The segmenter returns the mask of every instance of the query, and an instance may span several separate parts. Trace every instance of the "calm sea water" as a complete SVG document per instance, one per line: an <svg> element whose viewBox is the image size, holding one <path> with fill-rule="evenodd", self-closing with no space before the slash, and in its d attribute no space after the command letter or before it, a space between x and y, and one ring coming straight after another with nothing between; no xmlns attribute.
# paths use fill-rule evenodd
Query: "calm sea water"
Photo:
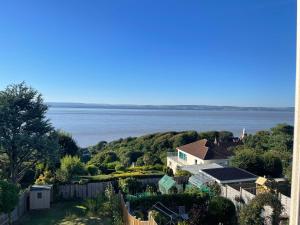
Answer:
<svg viewBox="0 0 300 225"><path fill-rule="evenodd" d="M293 125L294 113L290 112L258 111L218 111L196 110L145 110L123 109L76 108L67 108L51 107L48 112L48 116L55 127L71 133L79 145L83 147L95 144L102 140L109 141L130 136L138 136L155 132L168 131L172 131L195 130L199 131L218 130L225 130L232 131L235 135L239 135L244 127L249 134L259 130L268 129L279 123L287 123Z"/></svg>

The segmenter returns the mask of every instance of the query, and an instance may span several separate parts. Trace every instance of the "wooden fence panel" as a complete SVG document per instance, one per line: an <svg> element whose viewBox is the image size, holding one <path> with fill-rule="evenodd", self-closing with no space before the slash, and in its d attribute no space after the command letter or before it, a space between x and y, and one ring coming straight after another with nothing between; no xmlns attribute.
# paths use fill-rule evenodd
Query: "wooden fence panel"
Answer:
<svg viewBox="0 0 300 225"><path fill-rule="evenodd" d="M154 219L151 215L150 213L149 217L149 220L147 221L143 221L139 219L138 219L130 214L127 208L123 198L122 194L118 194L120 195L120 200L123 216L124 225L157 225L157 224Z"/></svg>

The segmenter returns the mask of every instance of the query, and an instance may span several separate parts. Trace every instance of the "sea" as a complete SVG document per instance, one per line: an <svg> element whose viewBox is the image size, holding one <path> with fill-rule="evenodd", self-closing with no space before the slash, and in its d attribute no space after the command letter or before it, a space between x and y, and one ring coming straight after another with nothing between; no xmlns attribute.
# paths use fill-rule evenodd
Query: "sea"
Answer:
<svg viewBox="0 0 300 225"><path fill-rule="evenodd" d="M236 110L201 110L147 109L128 109L104 108L70 107L50 107L48 111L47 116L50 120L52 124L56 129L60 129L69 133L73 136L79 146L84 147L90 146L102 141L110 141L128 137L134 137L157 132L194 130L199 131L205 131L216 130L221 131L225 130L233 132L235 136L239 136L244 127L248 133L254 133L260 130L267 130L279 123L285 123L293 125L294 121L294 112L290 111Z"/></svg>

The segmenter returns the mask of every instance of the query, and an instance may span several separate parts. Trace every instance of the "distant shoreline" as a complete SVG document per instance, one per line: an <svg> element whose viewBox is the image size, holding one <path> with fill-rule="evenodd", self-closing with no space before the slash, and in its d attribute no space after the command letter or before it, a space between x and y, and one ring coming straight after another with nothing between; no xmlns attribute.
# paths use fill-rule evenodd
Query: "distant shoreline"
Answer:
<svg viewBox="0 0 300 225"><path fill-rule="evenodd" d="M47 105L52 108L82 108L105 109L124 109L147 110L203 110L226 111L265 111L288 112L293 112L295 107L250 107L228 106L221 106L199 105L141 105L119 104L101 104L79 103L70 103L46 102Z"/></svg>

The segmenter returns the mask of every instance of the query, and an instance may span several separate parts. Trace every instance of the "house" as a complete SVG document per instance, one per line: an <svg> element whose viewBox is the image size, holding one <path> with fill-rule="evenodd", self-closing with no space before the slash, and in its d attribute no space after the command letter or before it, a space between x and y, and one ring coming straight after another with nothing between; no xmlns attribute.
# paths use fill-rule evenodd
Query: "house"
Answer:
<svg viewBox="0 0 300 225"><path fill-rule="evenodd" d="M176 148L177 152L173 153L168 153L167 158L167 166L171 168L175 172L180 168L184 166L193 165L209 164L216 163L223 166L227 166L230 158L232 154L228 150L228 144L222 143L216 140L212 143L205 139L203 139L198 141L178 147Z"/></svg>
<svg viewBox="0 0 300 225"><path fill-rule="evenodd" d="M30 188L30 210L43 209L48 209L50 208L50 204L52 201L53 196L52 191L53 185L32 185Z"/></svg>

